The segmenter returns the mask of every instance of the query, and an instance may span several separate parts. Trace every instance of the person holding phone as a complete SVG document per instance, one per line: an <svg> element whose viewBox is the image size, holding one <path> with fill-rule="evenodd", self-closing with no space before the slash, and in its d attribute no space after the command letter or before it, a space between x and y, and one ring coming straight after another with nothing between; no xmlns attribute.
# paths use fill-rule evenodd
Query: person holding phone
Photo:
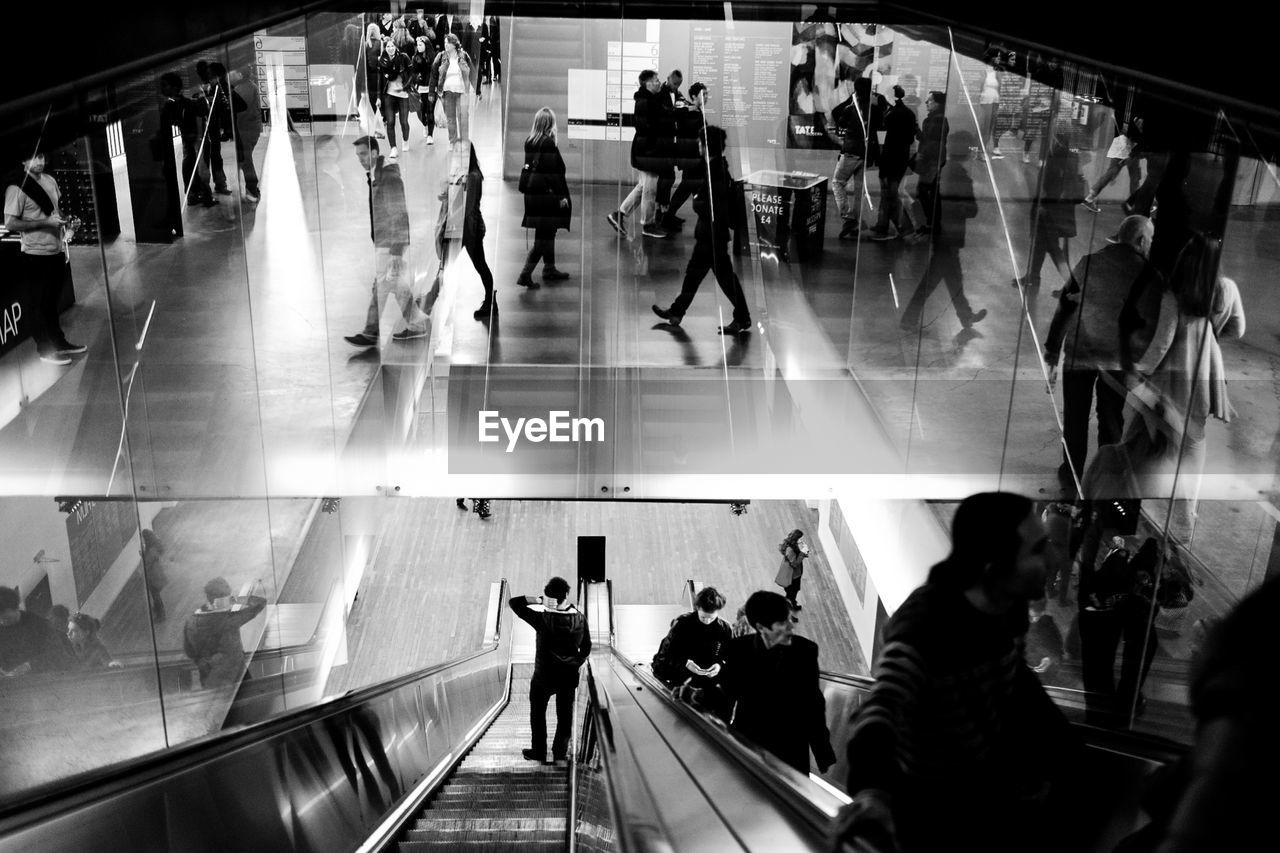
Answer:
<svg viewBox="0 0 1280 853"><path fill-rule="evenodd" d="M260 580L249 581L242 588L239 596L233 596L229 583L223 577L215 577L204 586L207 601L189 617L184 628L184 652L196 664L202 686L208 688L235 685L245 671L245 650L241 641L240 628L254 619L268 604L264 597L252 594L253 590L262 584Z"/></svg>
<svg viewBox="0 0 1280 853"><path fill-rule="evenodd" d="M799 611L803 609L797 600L803 573L803 561L809 557L809 547L803 540L804 533L798 529L791 531L778 547L782 555L782 560L775 578L775 583L784 588L784 594L794 610Z"/></svg>

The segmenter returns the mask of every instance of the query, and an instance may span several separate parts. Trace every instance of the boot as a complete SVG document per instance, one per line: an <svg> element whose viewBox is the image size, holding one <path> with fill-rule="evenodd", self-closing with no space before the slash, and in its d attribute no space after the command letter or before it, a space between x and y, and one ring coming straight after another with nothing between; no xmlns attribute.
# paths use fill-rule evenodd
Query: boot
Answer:
<svg viewBox="0 0 1280 853"><path fill-rule="evenodd" d="M498 307L496 303L496 290L486 298L473 314L473 318L477 320L487 320L491 315L496 317L498 313Z"/></svg>
<svg viewBox="0 0 1280 853"><path fill-rule="evenodd" d="M530 289L539 289L541 285L531 277L530 270L527 269L522 271L516 281L516 285Z"/></svg>

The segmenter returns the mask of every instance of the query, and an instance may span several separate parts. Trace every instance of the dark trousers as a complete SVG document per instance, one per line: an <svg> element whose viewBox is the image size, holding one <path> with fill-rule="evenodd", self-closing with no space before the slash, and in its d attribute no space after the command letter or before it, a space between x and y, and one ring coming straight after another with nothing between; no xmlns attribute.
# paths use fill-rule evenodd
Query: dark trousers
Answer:
<svg viewBox="0 0 1280 853"><path fill-rule="evenodd" d="M533 245L526 259L522 275L531 275L540 259L544 264L544 270L552 270L556 269L555 258L555 240L557 227L552 226L535 228Z"/></svg>
<svg viewBox="0 0 1280 853"><path fill-rule="evenodd" d="M1154 624L1154 615L1151 602L1134 595L1126 602L1123 633L1124 645L1120 679L1117 689L1117 712L1121 719L1128 720L1134 711L1147 675L1157 650L1158 640Z"/></svg>
<svg viewBox="0 0 1280 853"><path fill-rule="evenodd" d="M661 167L657 170L658 178L656 193L657 203L665 208L670 205L672 189L675 183L675 175L672 160L663 160Z"/></svg>
<svg viewBox="0 0 1280 853"><path fill-rule="evenodd" d="M210 176L215 189L221 192L227 190L227 183L221 149L221 133L217 125L209 124L206 128L205 136L203 141L204 149L204 166Z"/></svg>
<svg viewBox="0 0 1280 853"><path fill-rule="evenodd" d="M546 756L546 712L549 701L554 695L557 721L552 746L552 756L556 758L567 757L568 745L573 723L573 705L577 687L576 683L558 682L545 682L535 678L530 685L530 700L531 750L539 756Z"/></svg>
<svg viewBox="0 0 1280 853"><path fill-rule="evenodd" d="M924 274L913 295L903 316L903 321L907 323L919 323L924 306L928 299L939 283L945 281L957 314L963 324L971 319L973 312L964 292L961 266L958 250L947 245L935 244L932 248L929 260Z"/></svg>
<svg viewBox="0 0 1280 853"><path fill-rule="evenodd" d="M801 577L796 577L791 583L784 587L784 596L793 604L797 603L797 599L801 586Z"/></svg>
<svg viewBox="0 0 1280 853"><path fill-rule="evenodd" d="M920 181L917 187L917 194L924 214L926 227L933 227L936 212L938 181L936 179L928 182Z"/></svg>
<svg viewBox="0 0 1280 853"><path fill-rule="evenodd" d="M419 102L419 108L418 115L420 120L426 129L426 133L428 137L433 136L435 128L435 113L436 99L425 94L421 94Z"/></svg>
<svg viewBox="0 0 1280 853"><path fill-rule="evenodd" d="M676 214L686 201L695 195L703 182L697 180L694 176L700 166L700 161L694 161L682 167L681 180L671 195L667 212L668 217Z"/></svg>
<svg viewBox="0 0 1280 853"><path fill-rule="evenodd" d="M1098 446L1119 443L1122 431L1125 395L1122 371L1102 371L1091 369L1065 369L1062 374L1064 409L1063 431L1065 440L1064 464L1073 464L1076 474L1083 480L1088 444L1088 430L1090 410L1096 392L1096 404L1098 423ZM1103 375L1109 375L1114 382L1114 387Z"/></svg>
<svg viewBox="0 0 1280 853"><path fill-rule="evenodd" d="M398 116L402 137L407 143L409 136L409 111L408 98L385 96L382 101L384 120L386 125L388 142L393 148L397 146L397 139L395 125L396 117Z"/></svg>
<svg viewBox="0 0 1280 853"><path fill-rule="evenodd" d="M198 203L208 200L211 196L210 189L199 165L199 150L200 138L196 136L184 136L182 140L183 152L182 172L188 203Z"/></svg>
<svg viewBox="0 0 1280 853"><path fill-rule="evenodd" d="M687 266L682 289L670 308L671 313L682 316L686 313L707 273L713 271L720 288L733 306L733 322L746 326L750 324L750 313L740 281L733 268L728 249L728 239L718 240L709 235L697 234L693 252Z"/></svg>
<svg viewBox="0 0 1280 853"><path fill-rule="evenodd" d="M32 303L38 312L30 326L32 336L36 343L38 354L47 355L55 352L67 342L59 321L59 302L65 270L66 256L60 252L53 255L20 254L21 268L30 293L36 296Z"/></svg>
<svg viewBox="0 0 1280 853"><path fill-rule="evenodd" d="M911 227L901 225L902 211L900 188L904 173L894 170L887 171L882 167L879 175L881 194L880 201L881 207L876 228L881 231L886 231L891 223L905 234Z"/></svg>
<svg viewBox="0 0 1280 853"><path fill-rule="evenodd" d="M243 191L255 195L259 195L259 180L253 159L253 152L259 140L259 135L236 135L235 146L237 161L243 173L244 179Z"/></svg>
<svg viewBox="0 0 1280 853"><path fill-rule="evenodd" d="M1038 218L1032 238L1027 276L1027 281L1039 283L1044 259L1048 256L1065 281L1070 279L1070 265L1066 238L1050 227L1047 216L1042 212Z"/></svg>
<svg viewBox="0 0 1280 853"><path fill-rule="evenodd" d="M1147 174L1145 179L1138 189L1132 193L1126 202L1126 214L1150 215L1152 206L1170 160L1170 155L1166 152L1150 152L1145 155L1147 166Z"/></svg>
<svg viewBox="0 0 1280 853"><path fill-rule="evenodd" d="M461 241L448 240L445 249L444 265L441 271L456 257L459 245L467 252L481 280L487 302L492 298L494 283L493 275L487 263L482 239L474 236L464 236Z"/></svg>

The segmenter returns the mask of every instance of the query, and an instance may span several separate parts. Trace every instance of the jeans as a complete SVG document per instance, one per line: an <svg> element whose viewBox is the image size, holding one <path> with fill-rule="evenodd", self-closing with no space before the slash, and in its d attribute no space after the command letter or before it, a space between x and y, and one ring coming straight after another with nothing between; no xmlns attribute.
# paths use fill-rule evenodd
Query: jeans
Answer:
<svg viewBox="0 0 1280 853"><path fill-rule="evenodd" d="M922 179L918 182L917 193L924 216L924 227L932 227L936 216L938 181L935 176L935 179L927 182Z"/></svg>
<svg viewBox="0 0 1280 853"><path fill-rule="evenodd" d="M845 220L860 220L861 202L865 160L862 156L840 154L832 180L832 189L840 217ZM847 187L851 180L854 181L854 204L850 205Z"/></svg>
<svg viewBox="0 0 1280 853"><path fill-rule="evenodd" d="M638 179L635 186L621 204L619 212L627 216L639 205L641 212L641 224L652 224L656 213L657 198L656 194L659 174L651 172L638 172Z"/></svg>
<svg viewBox="0 0 1280 853"><path fill-rule="evenodd" d="M1170 156L1167 152L1150 152L1146 154L1147 174L1145 179L1138 189L1132 192L1126 203L1128 207L1125 214L1137 214L1149 216L1159 187L1169 164Z"/></svg>
<svg viewBox="0 0 1280 853"><path fill-rule="evenodd" d="M406 257L398 255L393 255L389 249L375 246L375 279L372 289L372 296L367 312L365 326L362 333L369 338L379 338L381 307L388 295L395 298L406 326L417 331L423 329L428 318L414 301L409 283ZM400 268L398 272L392 270L393 260L398 261Z"/></svg>
<svg viewBox="0 0 1280 853"><path fill-rule="evenodd" d="M463 139L469 139L469 117L467 108L463 98L463 93L445 91L442 95L447 124L448 136L451 144Z"/></svg>
<svg viewBox="0 0 1280 853"><path fill-rule="evenodd" d="M32 336L36 343L38 354L51 355L67 342L60 325L59 304L67 257L61 252L51 255L36 255L23 252L20 256L22 275L30 292L38 297L32 301L38 312L30 326Z"/></svg>
<svg viewBox="0 0 1280 853"><path fill-rule="evenodd" d="M530 686L530 706L531 748L536 755L545 757L547 732L546 721L546 711L550 699L554 696L557 722L552 747L552 757L557 758L567 757L568 745L573 724L573 705L577 687L576 678L573 683L558 683L541 681L535 677Z"/></svg>
<svg viewBox="0 0 1280 853"><path fill-rule="evenodd" d="M243 173L244 179L244 191L254 195L259 195L259 180L253 159L253 152L259 140L259 134L251 135L237 135L235 142L237 161Z"/></svg>
<svg viewBox="0 0 1280 853"><path fill-rule="evenodd" d="M397 147L397 139L395 123L397 115L404 142L408 142L409 136L409 107L407 97L400 97L388 96L383 98L382 105L388 140L391 147Z"/></svg>
<svg viewBox="0 0 1280 853"><path fill-rule="evenodd" d="M433 137L435 128L435 108L436 102L434 98L423 93L420 95L419 118L425 129L427 137Z"/></svg>
<svg viewBox="0 0 1280 853"><path fill-rule="evenodd" d="M750 313L740 281L733 268L728 249L728 240L717 240L707 236L695 235L694 251L688 263L681 291L670 307L670 312L681 317L686 313L707 273L713 271L721 289L733 306L732 320L740 326L750 325Z"/></svg>
<svg viewBox="0 0 1280 853"><path fill-rule="evenodd" d="M204 150L202 166L203 170L202 179L207 182L211 174L214 187L219 191L227 191L227 183L221 150L221 141L220 132L215 125L207 125L203 142Z"/></svg>
<svg viewBox="0 0 1280 853"><path fill-rule="evenodd" d="M535 228L533 245L526 259L521 275L530 276L540 260L544 263L544 271L556 269L555 256L555 241L557 228L553 225Z"/></svg>

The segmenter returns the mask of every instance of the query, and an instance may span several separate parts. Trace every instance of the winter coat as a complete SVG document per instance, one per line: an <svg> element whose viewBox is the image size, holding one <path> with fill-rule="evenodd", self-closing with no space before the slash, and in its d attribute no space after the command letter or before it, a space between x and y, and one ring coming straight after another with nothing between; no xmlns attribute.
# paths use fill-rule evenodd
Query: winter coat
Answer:
<svg viewBox="0 0 1280 853"><path fill-rule="evenodd" d="M378 64L378 71L381 79L380 90L380 95L385 95L389 83L398 78L404 90L408 92L411 86L410 73L410 61L408 53L398 52L393 57L383 54L380 58Z"/></svg>
<svg viewBox="0 0 1280 853"><path fill-rule="evenodd" d="M227 686L237 683L245 667L245 652L240 635L240 627L254 619L265 607L266 599L250 595L245 602L234 609L208 609L202 607L194 612L184 627L184 652L196 664L203 687Z"/></svg>
<svg viewBox="0 0 1280 853"><path fill-rule="evenodd" d="M524 196L524 216L521 227L530 228L551 228L570 230L571 206L561 207L561 200L570 201L566 178L566 166L554 141L549 138L544 138L536 143L526 139L524 168L530 170L527 187Z"/></svg>
<svg viewBox="0 0 1280 853"><path fill-rule="evenodd" d="M674 136L674 121L671 108L664 106L664 97L660 94L651 93L643 84L634 94L635 107L633 116L635 132L632 142L630 160L631 166L639 171L653 173L661 171L666 164Z"/></svg>
<svg viewBox="0 0 1280 853"><path fill-rule="evenodd" d="M0 626L0 668L10 672L25 663L29 663L33 672L43 672L65 670L73 665L65 635L56 631L43 619L25 611L19 611L19 621L12 626Z"/></svg>
<svg viewBox="0 0 1280 853"><path fill-rule="evenodd" d="M886 136L880 152L879 165L882 175L891 175L900 176L905 173L910 157L910 150L919 130L915 114L901 102L897 102L886 113L884 123Z"/></svg>
<svg viewBox="0 0 1280 853"><path fill-rule="evenodd" d="M402 255L410 242L409 222L403 184L398 167L394 164L389 164L380 156L372 173L373 180L369 194L369 205L371 225L371 237L376 247L389 249L393 254Z"/></svg>
<svg viewBox="0 0 1280 853"><path fill-rule="evenodd" d="M794 544L786 542L781 549L783 556L775 580L776 585L786 588L803 575L803 563L806 556L798 550Z"/></svg>
<svg viewBox="0 0 1280 853"><path fill-rule="evenodd" d="M938 115L932 115L925 118L917 135L918 143L915 170L922 185L937 181L942 167L946 161L946 147L949 125L945 117Z"/></svg>
<svg viewBox="0 0 1280 853"><path fill-rule="evenodd" d="M533 627L536 633L535 663L533 680L554 685L577 685L579 669L589 656L592 645L585 616L575 608L564 611L534 611L523 595L510 599L509 604L515 615Z"/></svg>
<svg viewBox="0 0 1280 853"><path fill-rule="evenodd" d="M732 637L730 624L718 617L711 624L702 624L695 610L675 618L670 624L669 630L653 659L652 670L657 677L671 687L693 680L696 687L709 680L693 674L686 666L688 660L705 670L722 661L728 643Z"/></svg>

